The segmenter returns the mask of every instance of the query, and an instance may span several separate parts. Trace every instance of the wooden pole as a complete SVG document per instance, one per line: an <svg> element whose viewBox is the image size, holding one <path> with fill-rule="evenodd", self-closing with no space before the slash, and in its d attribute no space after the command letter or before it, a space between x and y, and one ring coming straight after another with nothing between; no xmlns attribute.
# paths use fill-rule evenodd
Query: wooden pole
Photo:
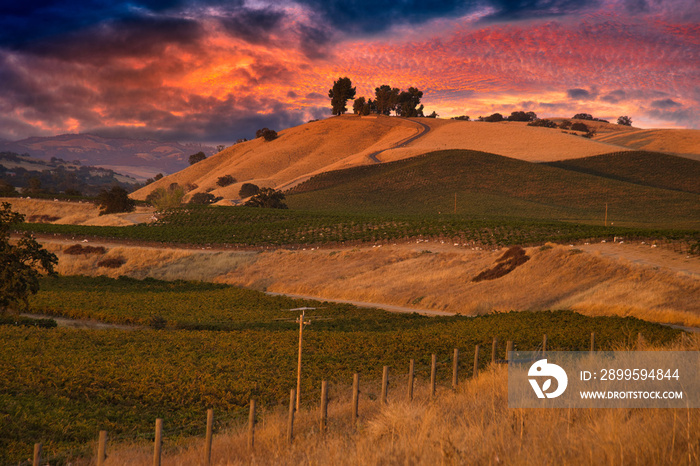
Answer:
<svg viewBox="0 0 700 466"><path fill-rule="evenodd" d="M493 339L492 347L492 351L491 360L492 364L495 364L497 361L497 350L498 342L496 338Z"/></svg>
<svg viewBox="0 0 700 466"><path fill-rule="evenodd" d="M353 381L352 404L352 423L353 427L357 427L358 416L359 394L359 374L355 373L353 376Z"/></svg>
<svg viewBox="0 0 700 466"><path fill-rule="evenodd" d="M510 354L513 350L513 342L509 340L507 341L506 350L506 361L509 362L511 358L511 354Z"/></svg>
<svg viewBox="0 0 700 466"><path fill-rule="evenodd" d="M298 411L300 408L301 377L302 359L302 346L303 336L304 316L305 314L303 310L302 313L297 321L298 321L299 325L299 331L298 354L297 381L296 394L296 410Z"/></svg>
<svg viewBox="0 0 700 466"><path fill-rule="evenodd" d="M590 352L595 352L595 332L593 332L591 333L590 344Z"/></svg>
<svg viewBox="0 0 700 466"><path fill-rule="evenodd" d="M162 441L162 434L163 420L160 418L156 419L155 430L154 453L153 466L161 466Z"/></svg>
<svg viewBox="0 0 700 466"><path fill-rule="evenodd" d="M480 350L480 346L476 344L475 349L474 357L473 372L473 378L476 378L478 375L478 363Z"/></svg>
<svg viewBox="0 0 700 466"><path fill-rule="evenodd" d="M544 356L547 350L547 334L544 334L543 337L542 352Z"/></svg>
<svg viewBox="0 0 700 466"><path fill-rule="evenodd" d="M33 462L33 466L40 466L41 461L42 445L41 443L35 443L34 446Z"/></svg>
<svg viewBox="0 0 700 466"><path fill-rule="evenodd" d="M295 401L296 397L296 393L295 389L290 389L290 396L289 413L287 431L287 440L290 445L293 440L293 430L295 407Z"/></svg>
<svg viewBox="0 0 700 466"><path fill-rule="evenodd" d="M413 400L413 396L414 374L414 366L415 362L413 358L412 360L411 358L409 366L408 383L407 395L408 401L412 401Z"/></svg>
<svg viewBox="0 0 700 466"><path fill-rule="evenodd" d="M104 466L104 464L106 457L107 432L107 431L103 430L99 432L98 452L97 459L97 466Z"/></svg>
<svg viewBox="0 0 700 466"><path fill-rule="evenodd" d="M436 365L437 361L436 358L436 354L433 353L431 359L431 387L430 392L431 396L435 396L436 390Z"/></svg>
<svg viewBox="0 0 700 466"><path fill-rule="evenodd" d="M213 431L213 426L214 414L213 409L208 409L207 412L206 437L205 438L205 457L204 461L206 466L211 466L211 454Z"/></svg>
<svg viewBox="0 0 700 466"><path fill-rule="evenodd" d="M606 203L605 206L605 219L604 223L605 227L607 227L608 209L608 203Z"/></svg>
<svg viewBox="0 0 700 466"><path fill-rule="evenodd" d="M248 429L248 444L251 451L253 451L254 447L255 429L255 423L256 403L255 399L251 399L250 402L249 418Z"/></svg>
<svg viewBox="0 0 700 466"><path fill-rule="evenodd" d="M325 433L327 429L328 414L327 410L328 402L327 385L327 381L323 380L321 390L321 402L320 425L320 429L322 433Z"/></svg>
<svg viewBox="0 0 700 466"><path fill-rule="evenodd" d="M387 392L389 389L389 366L384 366L384 368L382 371L382 404L384 405L386 404Z"/></svg>
<svg viewBox="0 0 700 466"><path fill-rule="evenodd" d="M458 348L454 348L453 357L453 369L452 384L452 388L456 390L458 385L458 372L459 356L459 352Z"/></svg>

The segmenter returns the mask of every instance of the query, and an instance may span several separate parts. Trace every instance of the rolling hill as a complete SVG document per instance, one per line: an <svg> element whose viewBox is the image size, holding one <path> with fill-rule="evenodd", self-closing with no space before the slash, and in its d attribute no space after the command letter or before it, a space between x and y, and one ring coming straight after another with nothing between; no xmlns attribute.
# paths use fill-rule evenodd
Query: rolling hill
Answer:
<svg viewBox="0 0 700 466"><path fill-rule="evenodd" d="M479 150L533 162L564 160L627 150L620 147L598 142L558 130L528 126L522 123L488 123L424 118L410 119L380 116L358 117L351 114L313 122L281 131L278 139L268 142L258 139L234 145L218 154L148 186L132 194L135 199L144 199L152 190L174 184L197 186L191 193L208 191L224 198L223 204L237 199L240 186L245 182L280 189L287 189L316 174L332 170L404 159L436 150L449 149ZM217 186L216 181L223 175L232 175L238 182L223 188Z"/></svg>
<svg viewBox="0 0 700 466"><path fill-rule="evenodd" d="M700 161L700 130L676 129L646 129L644 130L639 130L620 132L615 132L600 134L594 138L597 141L637 150L664 152L689 158Z"/></svg>
<svg viewBox="0 0 700 466"><path fill-rule="evenodd" d="M618 225L688 228L700 228L700 195L648 186L515 159L477 151L450 150L435 152L404 160L371 166L358 167L320 174L290 190L288 200L290 208L307 210L385 213L398 214L448 214L455 211L461 215L578 221L589 223L603 223L607 203L610 220Z"/></svg>

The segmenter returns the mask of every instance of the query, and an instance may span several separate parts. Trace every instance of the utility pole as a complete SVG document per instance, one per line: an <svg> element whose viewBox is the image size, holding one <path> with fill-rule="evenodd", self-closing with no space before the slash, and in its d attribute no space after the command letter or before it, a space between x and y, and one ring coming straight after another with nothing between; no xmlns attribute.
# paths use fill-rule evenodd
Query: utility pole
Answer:
<svg viewBox="0 0 700 466"><path fill-rule="evenodd" d="M302 311L302 313L296 321L299 325L299 336L298 357L297 378L296 401L296 411L299 411L300 407L301 379L302 357L302 352L303 330L304 326L310 324L310 321L304 319L305 311Z"/></svg>

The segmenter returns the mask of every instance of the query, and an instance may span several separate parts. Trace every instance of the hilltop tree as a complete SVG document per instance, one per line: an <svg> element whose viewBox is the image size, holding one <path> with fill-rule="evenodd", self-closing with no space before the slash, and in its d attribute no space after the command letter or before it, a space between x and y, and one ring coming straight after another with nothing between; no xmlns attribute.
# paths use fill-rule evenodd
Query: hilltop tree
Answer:
<svg viewBox="0 0 700 466"><path fill-rule="evenodd" d="M595 119L592 117L592 115L585 113L578 113L571 118L576 119L587 120L591 120Z"/></svg>
<svg viewBox="0 0 700 466"><path fill-rule="evenodd" d="M620 125L628 126L632 126L632 121L630 117L628 116L620 116L617 121L617 124Z"/></svg>
<svg viewBox="0 0 700 466"><path fill-rule="evenodd" d="M196 163L206 159L207 158L205 153L201 151L199 153L193 154L189 156L189 163L190 165L194 165Z"/></svg>
<svg viewBox="0 0 700 466"><path fill-rule="evenodd" d="M398 88L392 88L388 85L383 85L375 89L375 105L379 114L388 115L397 108L399 95L400 92Z"/></svg>
<svg viewBox="0 0 700 466"><path fill-rule="evenodd" d="M24 216L12 211L10 203L3 203L0 207L0 266L0 311L4 313L8 308L23 309L28 308L28 295L37 293L39 289L39 283L40 269L51 275L55 274L54 267L58 262L58 258L53 254L45 250L29 233L25 233L23 237L13 244L10 244L10 233L12 226L24 222Z"/></svg>
<svg viewBox="0 0 700 466"><path fill-rule="evenodd" d="M507 119L508 121L529 122L533 121L537 119L537 115L533 112L516 111L511 113L511 115Z"/></svg>
<svg viewBox="0 0 700 466"><path fill-rule="evenodd" d="M397 98L397 104L396 111L398 116L406 117L407 118L423 116L423 105L418 106L423 95L423 92L411 86L408 91L404 91L399 94Z"/></svg>
<svg viewBox="0 0 700 466"><path fill-rule="evenodd" d="M346 104L348 100L355 98L356 92L356 88L352 86L351 80L347 77L343 77L334 82L333 86L329 91L328 96L331 100L332 112L333 115L339 115L344 114L347 110Z"/></svg>
<svg viewBox="0 0 700 466"><path fill-rule="evenodd" d="M97 202L101 209L99 215L104 215L113 213L130 212L135 210L135 201L129 198L127 191L121 187L115 186L108 191L103 189L97 197Z"/></svg>
<svg viewBox="0 0 700 466"><path fill-rule="evenodd" d="M367 102L366 101L365 97L360 97L356 99L355 99L353 103L353 113L358 115L362 115L363 114L363 110Z"/></svg>
<svg viewBox="0 0 700 466"><path fill-rule="evenodd" d="M277 138L278 136L277 131L273 130L266 127L256 131L256 138L260 138L261 137L266 141L271 141Z"/></svg>

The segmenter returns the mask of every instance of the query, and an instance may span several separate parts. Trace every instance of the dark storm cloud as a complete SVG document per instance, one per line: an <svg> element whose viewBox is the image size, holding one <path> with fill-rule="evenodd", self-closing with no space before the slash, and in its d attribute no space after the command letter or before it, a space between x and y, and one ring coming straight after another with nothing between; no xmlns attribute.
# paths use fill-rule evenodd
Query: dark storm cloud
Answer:
<svg viewBox="0 0 700 466"><path fill-rule="evenodd" d="M567 89L567 96L572 99L579 100L589 100L594 98L594 95L589 91L584 89L579 88Z"/></svg>
<svg viewBox="0 0 700 466"><path fill-rule="evenodd" d="M651 107L663 110L676 108L681 106L681 103L676 102L669 98L665 99L657 100L651 102Z"/></svg>
<svg viewBox="0 0 700 466"><path fill-rule="evenodd" d="M266 43L269 39L269 34L280 28L280 23L285 17L284 12L268 8L256 10L241 8L230 13L226 16L220 19L220 22L228 34L242 39L251 43Z"/></svg>
<svg viewBox="0 0 700 466"><path fill-rule="evenodd" d="M602 97L600 99L606 102L615 104L620 102L626 99L627 95L625 91L621 90L616 90L611 92L610 92Z"/></svg>

